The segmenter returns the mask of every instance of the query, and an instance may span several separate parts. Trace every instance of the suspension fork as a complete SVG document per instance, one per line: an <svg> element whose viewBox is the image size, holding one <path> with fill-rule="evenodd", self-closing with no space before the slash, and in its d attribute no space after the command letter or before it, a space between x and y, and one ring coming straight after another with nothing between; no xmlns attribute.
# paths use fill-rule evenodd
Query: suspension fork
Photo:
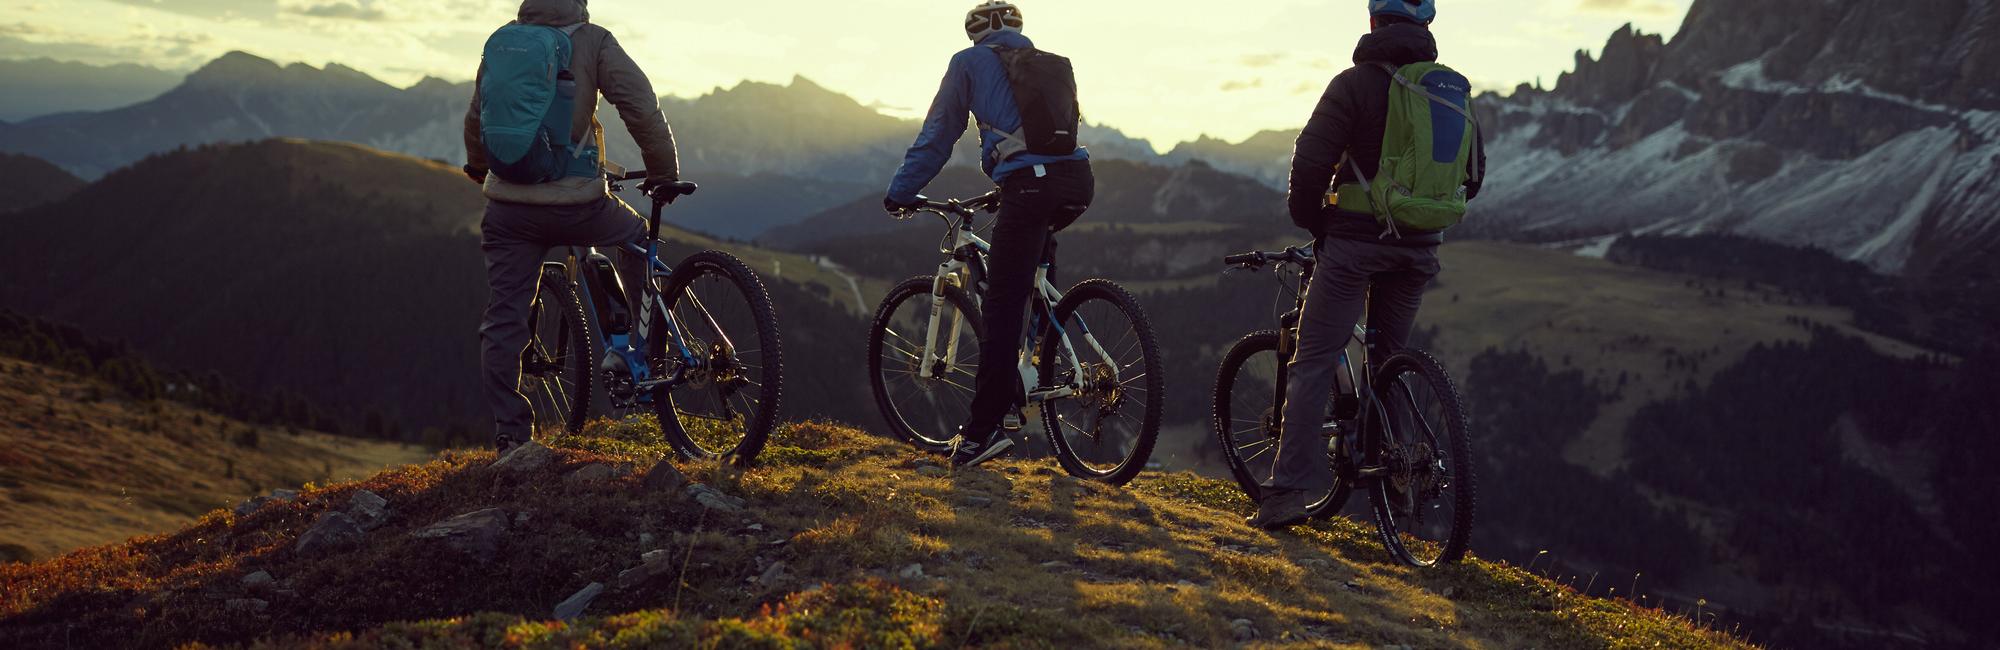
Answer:
<svg viewBox="0 0 2000 650"><path fill-rule="evenodd" d="M941 316L947 304L946 293L952 278L959 277L959 272L963 267L963 263L955 259L940 265L938 274L933 278L931 293L931 309L928 315L918 377L925 379L931 379L942 376L932 370L942 360L947 373L955 364L959 351L959 339L965 325L966 314L955 310L951 318L949 337L940 358L938 340L943 324Z"/></svg>

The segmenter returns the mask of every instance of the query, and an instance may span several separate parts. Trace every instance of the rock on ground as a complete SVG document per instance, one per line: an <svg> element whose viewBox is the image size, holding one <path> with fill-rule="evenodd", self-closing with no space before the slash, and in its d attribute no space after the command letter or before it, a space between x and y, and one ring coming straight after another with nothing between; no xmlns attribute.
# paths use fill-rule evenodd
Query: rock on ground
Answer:
<svg viewBox="0 0 2000 650"><path fill-rule="evenodd" d="M746 503L743 499L731 496L709 487L698 483L688 484L685 492L699 504L706 508L727 513L738 513L742 511Z"/></svg>
<svg viewBox="0 0 2000 650"><path fill-rule="evenodd" d="M490 508L454 516L411 533L415 538L440 540L453 550L483 560L491 559L497 552L500 540L508 526L509 518L507 513L497 508Z"/></svg>
<svg viewBox="0 0 2000 650"><path fill-rule="evenodd" d="M529 441L517 447L490 465L493 469L512 474L525 474L541 469L554 461L554 452L539 442Z"/></svg>
<svg viewBox="0 0 2000 650"><path fill-rule="evenodd" d="M240 584L247 589L256 590L267 588L275 583L274 577L267 571L260 570L244 576L240 581Z"/></svg>
<svg viewBox="0 0 2000 650"><path fill-rule="evenodd" d="M371 491L359 490L350 498L347 512L363 530L373 530L388 521L387 500Z"/></svg>
<svg viewBox="0 0 2000 650"><path fill-rule="evenodd" d="M356 521L347 514L339 512L327 512L321 514L311 527L300 536L294 546L295 552L311 554L342 547L361 541L364 536L364 532Z"/></svg>
<svg viewBox="0 0 2000 650"><path fill-rule="evenodd" d="M615 469L609 465L600 463L587 465L571 472L564 478L566 482L575 485L588 485L605 483L611 480L616 474Z"/></svg>
<svg viewBox="0 0 2000 650"><path fill-rule="evenodd" d="M268 608L268 602L262 599L248 598L239 598L226 601L225 608L227 611L238 612L261 612Z"/></svg>
<svg viewBox="0 0 2000 650"><path fill-rule="evenodd" d="M643 485L647 490L661 492L675 492L679 491L690 482L687 476L667 460L662 460L657 463L647 472L643 481Z"/></svg>
<svg viewBox="0 0 2000 650"><path fill-rule="evenodd" d="M602 583L593 582L557 605L554 610L554 617L559 620L571 620L581 615L592 601L606 589Z"/></svg>

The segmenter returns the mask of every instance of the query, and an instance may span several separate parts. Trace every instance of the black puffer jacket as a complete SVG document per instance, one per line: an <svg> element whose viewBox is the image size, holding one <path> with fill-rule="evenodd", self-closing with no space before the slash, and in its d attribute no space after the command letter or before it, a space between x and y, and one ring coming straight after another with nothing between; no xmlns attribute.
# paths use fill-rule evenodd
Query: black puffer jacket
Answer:
<svg viewBox="0 0 2000 650"><path fill-rule="evenodd" d="M1337 178L1335 171L1344 153L1351 154L1360 170L1372 179L1377 175L1386 123L1391 76L1373 62L1385 62L1397 66L1438 60L1437 43L1428 28L1406 23L1386 26L1362 37L1354 55L1355 66L1335 77L1320 100L1312 116L1296 142L1289 186L1288 208L1293 222L1318 236L1370 241L1406 246L1433 246L1443 242L1443 233L1403 231L1401 239L1379 239L1384 229L1373 216L1324 206L1325 196ZM1337 183L1357 183L1354 170L1339 169ZM1486 161L1482 144L1475 162L1483 179ZM1481 185L1468 182L1468 196L1477 196Z"/></svg>

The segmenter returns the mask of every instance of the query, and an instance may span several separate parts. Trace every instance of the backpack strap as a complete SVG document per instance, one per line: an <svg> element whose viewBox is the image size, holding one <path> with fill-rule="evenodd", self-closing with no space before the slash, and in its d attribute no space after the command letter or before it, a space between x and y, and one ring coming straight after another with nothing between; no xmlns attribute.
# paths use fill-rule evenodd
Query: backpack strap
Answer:
<svg viewBox="0 0 2000 650"><path fill-rule="evenodd" d="M1374 64L1385 70L1394 82L1434 103L1442 105L1463 116L1471 126L1473 139L1472 152L1472 160L1468 161L1470 182L1482 182L1482 173L1477 163L1482 150L1480 130L1477 120L1468 109L1440 97L1420 85L1409 80L1401 75L1399 69L1387 62L1378 62ZM1468 93L1467 102L1469 106L1470 97Z"/></svg>
<svg viewBox="0 0 2000 650"><path fill-rule="evenodd" d="M1377 218L1385 224L1385 230L1377 239L1402 238L1388 207L1377 203L1371 182L1354 161L1350 153L1344 152L1340 163L1343 168L1352 169L1356 178L1361 186L1371 208L1379 214Z"/></svg>

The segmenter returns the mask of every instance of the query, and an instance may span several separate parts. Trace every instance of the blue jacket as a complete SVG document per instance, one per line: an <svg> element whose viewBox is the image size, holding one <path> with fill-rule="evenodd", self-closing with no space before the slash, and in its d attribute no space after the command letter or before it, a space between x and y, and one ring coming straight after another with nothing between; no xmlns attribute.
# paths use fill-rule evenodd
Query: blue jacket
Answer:
<svg viewBox="0 0 2000 650"><path fill-rule="evenodd" d="M916 142L910 148L889 189L887 197L900 203L910 203L949 161L954 146L966 129L966 116L969 111L981 125L982 168L996 183L1013 172L1040 164L1088 160L1088 152L1083 146L1067 156L1045 156L1023 153L1004 161L995 161L995 149L1002 139L1001 133L1017 131L1021 127L1022 119L999 55L989 45L1016 49L1033 47L1033 42L1019 32L1000 32L988 36L975 45L953 56Z"/></svg>

